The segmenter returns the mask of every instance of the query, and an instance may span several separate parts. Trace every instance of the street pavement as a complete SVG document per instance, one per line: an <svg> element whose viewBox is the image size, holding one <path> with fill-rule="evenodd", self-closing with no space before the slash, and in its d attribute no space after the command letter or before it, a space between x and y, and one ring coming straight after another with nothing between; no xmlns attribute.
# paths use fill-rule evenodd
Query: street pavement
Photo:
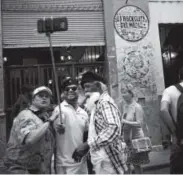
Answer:
<svg viewBox="0 0 183 175"><path fill-rule="evenodd" d="M155 149L151 152L149 153L150 163L146 165L143 166L144 172L144 174L167 174L171 173L169 171L169 160L170 152L170 148L166 149Z"/></svg>
<svg viewBox="0 0 183 175"><path fill-rule="evenodd" d="M146 165L143 166L144 174L169 174L169 162L170 150L169 148L164 150L161 146L157 146L152 150L153 151L149 153L150 163ZM0 160L0 167L2 166L1 163L2 163ZM53 171L52 171L53 173L55 172ZM53 164L52 167L53 169ZM1 171L0 174L2 173Z"/></svg>

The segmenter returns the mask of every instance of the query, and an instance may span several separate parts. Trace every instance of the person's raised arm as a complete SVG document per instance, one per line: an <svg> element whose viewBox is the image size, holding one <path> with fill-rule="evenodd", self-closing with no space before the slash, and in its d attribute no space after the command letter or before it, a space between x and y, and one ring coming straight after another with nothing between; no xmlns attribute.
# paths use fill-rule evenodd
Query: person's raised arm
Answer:
<svg viewBox="0 0 183 175"><path fill-rule="evenodd" d="M25 117L18 121L17 125L18 131L18 137L20 141L21 144L25 144L28 145L33 144L40 140L44 134L45 134L50 124L51 123L55 120L58 115L59 114L55 114L51 116L48 121L44 123L40 126L38 127L33 119L33 118L25 116Z"/></svg>

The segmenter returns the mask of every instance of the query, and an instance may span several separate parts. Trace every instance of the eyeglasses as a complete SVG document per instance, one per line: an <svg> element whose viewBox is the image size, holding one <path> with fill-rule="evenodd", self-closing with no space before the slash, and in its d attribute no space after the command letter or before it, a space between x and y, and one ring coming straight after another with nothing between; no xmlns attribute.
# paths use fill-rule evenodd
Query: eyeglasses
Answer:
<svg viewBox="0 0 183 175"><path fill-rule="evenodd" d="M77 87L75 86L71 87L67 87L66 86L65 91L69 92L70 90L75 91L77 90Z"/></svg>

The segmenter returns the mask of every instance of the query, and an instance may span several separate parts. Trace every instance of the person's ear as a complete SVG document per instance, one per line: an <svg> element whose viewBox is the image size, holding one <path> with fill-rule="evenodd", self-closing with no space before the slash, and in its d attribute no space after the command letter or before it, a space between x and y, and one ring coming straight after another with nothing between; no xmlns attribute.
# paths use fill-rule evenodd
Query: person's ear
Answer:
<svg viewBox="0 0 183 175"><path fill-rule="evenodd" d="M96 80L93 84L93 86L92 90L95 91L101 91L102 90L101 83L97 81Z"/></svg>
<svg viewBox="0 0 183 175"><path fill-rule="evenodd" d="M101 88L101 86L100 82L96 81L95 80L94 84L96 87L97 88Z"/></svg>

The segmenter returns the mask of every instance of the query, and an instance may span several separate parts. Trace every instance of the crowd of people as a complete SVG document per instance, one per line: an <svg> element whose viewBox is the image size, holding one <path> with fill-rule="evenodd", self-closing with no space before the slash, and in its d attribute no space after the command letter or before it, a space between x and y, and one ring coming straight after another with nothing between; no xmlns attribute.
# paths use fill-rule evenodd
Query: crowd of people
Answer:
<svg viewBox="0 0 183 175"><path fill-rule="evenodd" d="M146 141L143 126L145 121L143 107L135 101L134 94L132 86L127 86L125 91L120 92L125 102L123 106L123 111L120 111L117 105L108 92L105 79L90 71L86 71L81 77L80 81L70 78L65 79L62 85L63 89L62 98L62 102L57 106L51 105L52 92L48 87L42 86L32 89L30 101L26 103L25 107L18 110L14 118L8 143L6 155L4 158L4 165L6 168L6 173L15 174L48 174L52 173L61 174L123 174L133 172L138 174L142 173L141 165L149 163L149 159L150 145L142 150L138 149L138 143L141 147L141 140ZM136 140L137 146L137 150L135 148L133 140ZM82 89L83 95L81 101L80 94Z"/></svg>

